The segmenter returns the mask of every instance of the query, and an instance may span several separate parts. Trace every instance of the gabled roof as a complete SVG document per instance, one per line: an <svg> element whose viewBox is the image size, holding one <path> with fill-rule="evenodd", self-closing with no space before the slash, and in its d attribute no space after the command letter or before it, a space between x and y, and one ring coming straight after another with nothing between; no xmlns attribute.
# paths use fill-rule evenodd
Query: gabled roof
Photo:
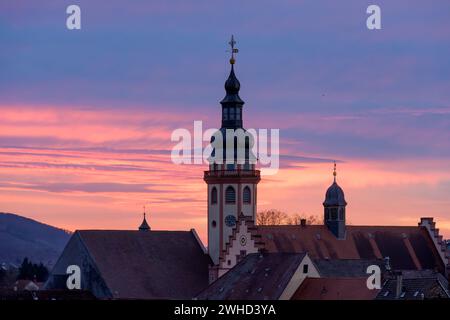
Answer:
<svg viewBox="0 0 450 320"><path fill-rule="evenodd" d="M381 259L389 256L392 269L429 269L438 268L443 272L444 266L434 245L428 234L426 228L417 226L347 226L345 239L338 239L323 225L308 225L304 226L294 225L284 225L280 226L258 226L258 232L261 236L261 240L264 244L264 248L269 252L306 252L313 259Z"/></svg>
<svg viewBox="0 0 450 320"><path fill-rule="evenodd" d="M231 300L235 299L246 300L274 300L278 299L286 287L300 264L306 255L302 253L257 253L248 255L234 267L198 295L197 298L201 300Z"/></svg>
<svg viewBox="0 0 450 320"><path fill-rule="evenodd" d="M292 297L291 300L370 300L374 299L379 291L378 289L369 290L366 284L367 278L306 278Z"/></svg>
<svg viewBox="0 0 450 320"><path fill-rule="evenodd" d="M32 280L20 279L15 282L13 287L15 291L25 291L23 290L31 291L35 291L39 290L42 286L42 283L40 282L36 282Z"/></svg>
<svg viewBox="0 0 450 320"><path fill-rule="evenodd" d="M144 232L140 231L100 230L82 230L76 232L74 236L79 236L87 251L94 262L101 276L114 298L133 299L189 299L208 285L208 266L211 260L204 253L192 231L150 231Z"/></svg>

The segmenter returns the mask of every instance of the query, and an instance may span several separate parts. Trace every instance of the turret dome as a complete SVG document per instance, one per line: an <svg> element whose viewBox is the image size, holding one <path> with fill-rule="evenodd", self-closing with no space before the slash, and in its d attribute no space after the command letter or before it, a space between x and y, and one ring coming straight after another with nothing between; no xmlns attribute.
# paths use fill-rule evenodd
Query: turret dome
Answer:
<svg viewBox="0 0 450 320"><path fill-rule="evenodd" d="M345 200L345 197L344 192L340 186L334 181L332 185L327 189L324 203L322 204L325 206L346 206L347 204Z"/></svg>

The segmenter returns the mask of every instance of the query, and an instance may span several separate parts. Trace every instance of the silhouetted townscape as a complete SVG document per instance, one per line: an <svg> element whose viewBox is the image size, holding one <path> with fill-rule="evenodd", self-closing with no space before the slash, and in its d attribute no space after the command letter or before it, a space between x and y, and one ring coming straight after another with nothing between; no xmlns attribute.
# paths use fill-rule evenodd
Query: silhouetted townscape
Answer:
<svg viewBox="0 0 450 320"><path fill-rule="evenodd" d="M353 214L348 209L344 189L339 183L338 164L323 174L330 176L330 186L324 191L323 210L322 219L300 218L285 225L276 211L261 212L258 225L257 200L257 187L262 178L256 166L250 162L250 144L245 144L245 157L243 164L239 164L237 151L231 152L232 164L211 162L202 178L206 184L207 200L208 244L203 244L195 229L175 231L154 230L144 211L143 221L133 230L77 230L73 234L17 216L4 214L0 216L2 223L1 235L3 239L1 280L3 287L1 294L3 299L160 299L235 300L416 300L449 298L450 250L433 217L417 217L417 224L408 226L377 226L347 225L347 218ZM236 61L234 55L230 60L230 74L225 83L225 96L222 101L222 130L244 130L244 101L239 97L240 84L234 69ZM80 267L80 288L68 288L70 273L67 268L74 265ZM371 267L380 271L379 285L368 286ZM231 154L214 149L214 153ZM223 147L228 142L224 136ZM230 42L234 50L234 38Z"/></svg>
<svg viewBox="0 0 450 320"><path fill-rule="evenodd" d="M108 1L0 0L0 317L79 319L140 318L176 320L215 319L294 319L299 317L356 319L397 317L425 319L449 313L450 296L450 0L343 1L329 0L226 0L204 1L182 0Z"/></svg>

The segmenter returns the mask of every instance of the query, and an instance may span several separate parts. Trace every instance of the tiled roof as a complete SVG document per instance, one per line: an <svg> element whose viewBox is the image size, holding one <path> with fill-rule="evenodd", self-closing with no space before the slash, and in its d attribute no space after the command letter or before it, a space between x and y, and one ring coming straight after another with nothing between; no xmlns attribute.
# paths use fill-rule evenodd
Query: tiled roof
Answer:
<svg viewBox="0 0 450 320"><path fill-rule="evenodd" d="M393 276L391 278L387 279L377 297L378 300L391 300L395 299L408 300L437 299L446 299L450 298L450 294L448 288L448 281L439 273L432 270L422 270L420 271L406 271L402 272L401 288L400 295L397 294L397 277Z"/></svg>
<svg viewBox="0 0 450 320"><path fill-rule="evenodd" d="M112 293L114 298L138 299L189 299L208 285L208 266L211 260L204 253L193 233L189 231L125 231L113 230L109 231L99 230L83 230L77 232L99 271L101 276Z"/></svg>
<svg viewBox="0 0 450 320"><path fill-rule="evenodd" d="M306 278L292 297L291 300L370 300L374 299L379 291L378 289L370 290L368 289L366 284L367 278Z"/></svg>
<svg viewBox="0 0 450 320"><path fill-rule="evenodd" d="M261 254L249 254L233 268L198 295L197 299L204 300L231 300L235 299L248 300L277 300L283 292L293 275L304 258L306 254L296 253L283 253Z"/></svg>
<svg viewBox="0 0 450 320"><path fill-rule="evenodd" d="M95 296L89 291L77 290L50 290L28 291L16 291L9 289L0 288L0 301L3 300L61 300L96 300Z"/></svg>
<svg viewBox="0 0 450 320"><path fill-rule="evenodd" d="M360 277L360 278L369 276L367 273L367 268L372 265L376 265L380 267L382 273L385 271L385 265L384 261L380 259L378 260L351 259L336 260L314 259L313 261L318 270L321 277L329 277L331 278L336 277L343 278Z"/></svg>
<svg viewBox="0 0 450 320"><path fill-rule="evenodd" d="M338 239L323 225L308 225L304 226L292 225L283 225L281 226L258 226L258 233L262 236L261 239L267 252L306 252L312 259L381 259L385 257L390 257L391 266L395 269L429 269L438 268L443 272L444 266L425 228L416 226L347 226L345 239Z"/></svg>
<svg viewBox="0 0 450 320"><path fill-rule="evenodd" d="M42 283L38 283L31 280L19 279L21 280L17 280L14 284L14 287L16 291L21 291L28 290L30 291L39 290L39 289L42 285Z"/></svg>

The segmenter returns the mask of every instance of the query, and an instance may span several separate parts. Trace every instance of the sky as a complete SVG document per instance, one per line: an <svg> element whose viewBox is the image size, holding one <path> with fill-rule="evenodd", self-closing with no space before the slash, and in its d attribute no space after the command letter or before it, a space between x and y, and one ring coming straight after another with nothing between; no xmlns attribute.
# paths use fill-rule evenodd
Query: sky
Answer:
<svg viewBox="0 0 450 320"><path fill-rule="evenodd" d="M421 217L434 217L442 233L450 238L450 38L450 2L446 0L426 1L396 0L294 1L289 0L227 1L156 0L148 1L48 1L1 0L0 5L0 212L12 212L66 229L136 229L142 219L143 205L147 207L149 223L154 230L188 230L194 227L206 243L206 186L202 178L207 165L174 165L171 160L171 133L178 128L193 129L193 122L202 120L205 128L220 127L220 101L225 94L223 86L229 72L228 40L233 33L237 41L236 73L241 83L240 97L244 100L244 127L280 129L280 170L276 175L264 176L258 187L258 211L275 208L286 212L322 216L325 191L332 182L333 160L338 162L338 182L346 194L348 223L355 225L416 225ZM81 30L67 30L66 25L66 7L75 3L81 7ZM382 30L368 30L366 9L371 3L381 7Z"/></svg>

